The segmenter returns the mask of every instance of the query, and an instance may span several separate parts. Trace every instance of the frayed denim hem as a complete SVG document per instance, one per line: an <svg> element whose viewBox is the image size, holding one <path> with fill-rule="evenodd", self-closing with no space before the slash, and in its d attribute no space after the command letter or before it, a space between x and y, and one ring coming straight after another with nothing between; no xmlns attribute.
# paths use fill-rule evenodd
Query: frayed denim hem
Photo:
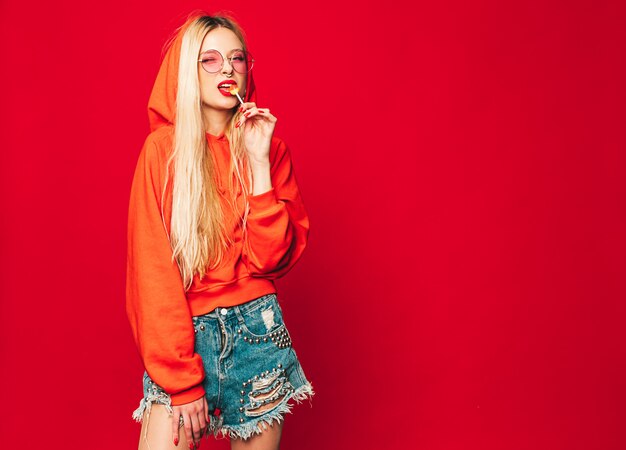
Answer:
<svg viewBox="0 0 626 450"><path fill-rule="evenodd" d="M293 405L288 403L289 399L294 399L296 403L300 403L308 397L311 405L311 399L315 394L311 383L309 382L297 389L290 395L285 395L284 400L274 408L262 416L241 425L226 425L216 428L213 432L216 438L228 436L232 439L241 439L246 440L255 434L257 435L268 429L268 425L271 426L275 419L279 424L282 419L284 422L284 414L288 413L292 413L291 409Z"/></svg>
<svg viewBox="0 0 626 450"><path fill-rule="evenodd" d="M145 429L143 437L148 448L150 448L147 437L150 415L153 402L164 405L169 415L173 416L173 410L171 404L171 399L169 395L162 391L156 391L150 393L145 397L141 399L139 407L133 412L132 417L136 422L143 422L144 411L146 414L146 420ZM181 417L181 423L183 418Z"/></svg>

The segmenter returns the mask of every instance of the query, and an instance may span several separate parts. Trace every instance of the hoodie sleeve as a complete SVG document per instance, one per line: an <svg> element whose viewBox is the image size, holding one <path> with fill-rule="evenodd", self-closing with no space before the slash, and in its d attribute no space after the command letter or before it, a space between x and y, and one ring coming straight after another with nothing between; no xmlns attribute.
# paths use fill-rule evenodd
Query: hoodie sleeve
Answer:
<svg viewBox="0 0 626 450"><path fill-rule="evenodd" d="M177 263L172 260L172 251L161 215L162 172L158 150L154 140L148 137L139 155L131 187L128 217L126 308L134 339L147 373L155 383L171 396L173 406L200 399L205 393L202 383L205 374L201 356L194 352L195 335L191 315Z"/></svg>
<svg viewBox="0 0 626 450"><path fill-rule="evenodd" d="M249 272L252 276L276 279L286 274L300 258L306 246L309 232L309 220L299 192L288 146L279 139L274 162L271 168L272 189L263 193L248 196L250 207L246 225L247 229L242 252L242 258Z"/></svg>

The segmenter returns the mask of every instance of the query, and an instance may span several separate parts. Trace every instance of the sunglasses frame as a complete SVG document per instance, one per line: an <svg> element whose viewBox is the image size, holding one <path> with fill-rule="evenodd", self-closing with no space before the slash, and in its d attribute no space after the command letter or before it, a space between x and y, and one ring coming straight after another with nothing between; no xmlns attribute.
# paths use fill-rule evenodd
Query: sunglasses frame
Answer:
<svg viewBox="0 0 626 450"><path fill-rule="evenodd" d="M233 56L226 58L216 49L209 49L201 53L202 55L208 52L216 52L222 59L220 67L217 71L213 72L208 71L203 64L204 60L203 58L198 59L198 62L202 63L202 67L207 73L214 74L220 72L224 66L224 62L228 59L230 65L235 72L242 74L246 74L250 72L253 68L255 60L250 52L241 49L237 49L234 51L241 51L245 53L246 59L249 65L249 68L247 72L240 72L235 69L232 63Z"/></svg>

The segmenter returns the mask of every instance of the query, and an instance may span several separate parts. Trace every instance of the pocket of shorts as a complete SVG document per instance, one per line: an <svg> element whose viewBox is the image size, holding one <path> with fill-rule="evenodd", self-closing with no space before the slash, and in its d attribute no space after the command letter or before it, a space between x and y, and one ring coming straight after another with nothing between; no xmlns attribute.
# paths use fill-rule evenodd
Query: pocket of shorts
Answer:
<svg viewBox="0 0 626 450"><path fill-rule="evenodd" d="M242 313L243 319L242 328L248 333L256 337L266 337L275 332L285 328L282 311L274 294L270 299L264 302L259 306L251 310Z"/></svg>

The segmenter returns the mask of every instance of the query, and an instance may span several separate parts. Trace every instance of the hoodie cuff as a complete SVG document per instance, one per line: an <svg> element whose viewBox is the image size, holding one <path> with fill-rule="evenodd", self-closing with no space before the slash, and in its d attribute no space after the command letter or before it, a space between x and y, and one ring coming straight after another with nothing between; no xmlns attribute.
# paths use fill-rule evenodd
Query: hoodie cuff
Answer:
<svg viewBox="0 0 626 450"><path fill-rule="evenodd" d="M273 206L278 203L275 191L273 186L271 189L263 193L255 195L249 195L248 198L249 203L251 212L264 210Z"/></svg>
<svg viewBox="0 0 626 450"><path fill-rule="evenodd" d="M200 384L184 391L174 394L170 394L171 400L171 405L176 406L192 402L202 397L206 394L202 384Z"/></svg>

